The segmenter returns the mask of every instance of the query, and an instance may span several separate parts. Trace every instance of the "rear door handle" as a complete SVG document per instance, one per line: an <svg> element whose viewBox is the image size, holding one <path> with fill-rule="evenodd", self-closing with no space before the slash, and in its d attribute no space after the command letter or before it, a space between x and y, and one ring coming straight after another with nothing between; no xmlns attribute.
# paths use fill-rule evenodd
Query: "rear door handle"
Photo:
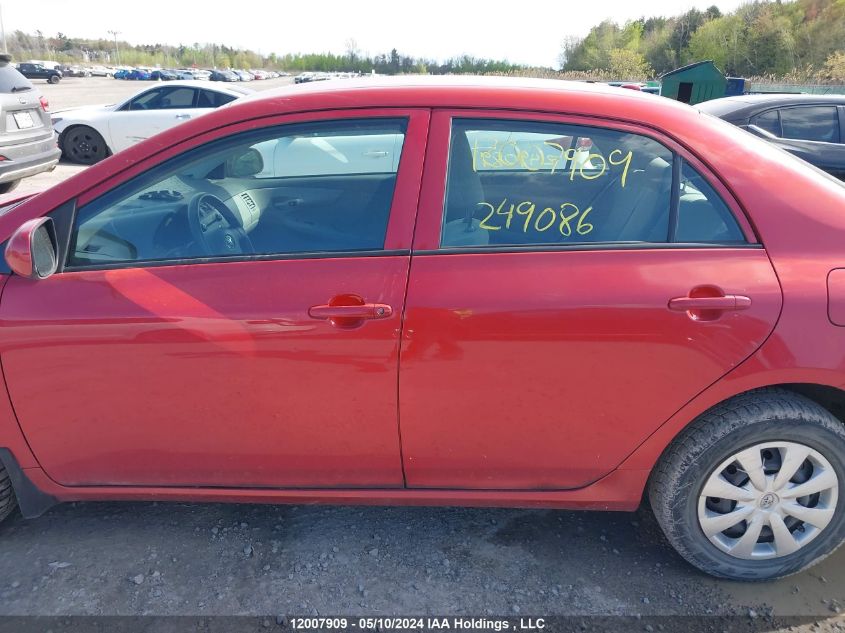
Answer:
<svg viewBox="0 0 845 633"><path fill-rule="evenodd" d="M738 310L742 310L750 308L752 302L750 297L739 295L723 295L725 296L703 297L679 297L670 299L668 306L671 310L686 312L696 310L734 311Z"/></svg>
<svg viewBox="0 0 845 633"><path fill-rule="evenodd" d="M312 306L309 310L309 316L316 319L336 319L340 318L357 319L381 319L390 317L392 314L392 306L385 304L372 304L366 303L359 305L322 305Z"/></svg>
<svg viewBox="0 0 845 633"><path fill-rule="evenodd" d="M174 116L177 119L190 119L192 115L190 114L178 114Z"/></svg>

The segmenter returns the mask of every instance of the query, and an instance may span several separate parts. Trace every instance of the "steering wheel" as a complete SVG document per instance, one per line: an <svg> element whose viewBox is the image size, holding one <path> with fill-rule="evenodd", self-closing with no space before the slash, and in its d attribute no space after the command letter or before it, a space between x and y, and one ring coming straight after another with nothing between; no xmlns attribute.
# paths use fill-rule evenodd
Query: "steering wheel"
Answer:
<svg viewBox="0 0 845 633"><path fill-rule="evenodd" d="M216 195L205 193L198 193L189 201L187 214L190 231L193 238L207 256L219 256L238 255L254 253L254 248L246 232L232 211Z"/></svg>

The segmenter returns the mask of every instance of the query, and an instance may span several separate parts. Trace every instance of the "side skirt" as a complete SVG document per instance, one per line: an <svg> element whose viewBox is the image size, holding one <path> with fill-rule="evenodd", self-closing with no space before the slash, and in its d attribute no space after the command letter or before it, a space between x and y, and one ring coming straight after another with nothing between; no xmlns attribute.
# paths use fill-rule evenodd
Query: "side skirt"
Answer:
<svg viewBox="0 0 845 633"><path fill-rule="evenodd" d="M31 468L19 472L25 482L24 487L27 495L33 490L37 493L28 502L26 516L37 516L56 502L73 501L157 501L353 505L503 507L582 510L634 511L639 507L650 470L616 470L589 486L572 490L489 490L419 489L300 489L258 488L115 486L63 486L50 479L41 468Z"/></svg>

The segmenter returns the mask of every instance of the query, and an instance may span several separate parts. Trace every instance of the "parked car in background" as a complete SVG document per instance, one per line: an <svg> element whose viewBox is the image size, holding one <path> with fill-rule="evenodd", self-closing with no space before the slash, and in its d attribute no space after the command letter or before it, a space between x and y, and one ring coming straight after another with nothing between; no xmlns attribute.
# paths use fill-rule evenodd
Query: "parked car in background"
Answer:
<svg viewBox="0 0 845 633"><path fill-rule="evenodd" d="M210 70L200 69L192 69L192 72L195 80L210 80L211 72Z"/></svg>
<svg viewBox="0 0 845 633"><path fill-rule="evenodd" d="M212 70L209 78L211 81L234 82L241 81L237 74L229 70Z"/></svg>
<svg viewBox="0 0 845 633"><path fill-rule="evenodd" d="M112 77L114 74L114 69L110 68L100 65L96 65L89 68L90 75L96 77Z"/></svg>
<svg viewBox="0 0 845 633"><path fill-rule="evenodd" d="M52 84L58 83L62 78L62 72L54 68L49 68L40 64L23 62L18 65L17 70L25 77L29 79L43 79Z"/></svg>
<svg viewBox="0 0 845 633"><path fill-rule="evenodd" d="M113 74L113 79L126 79L127 75L131 72L131 69L116 69Z"/></svg>
<svg viewBox="0 0 845 633"><path fill-rule="evenodd" d="M192 70L186 69L177 69L173 71L176 76L176 80L193 80L196 78Z"/></svg>
<svg viewBox="0 0 845 633"><path fill-rule="evenodd" d="M250 72L252 73L255 80L264 80L268 79L268 74L266 71L262 70L251 70Z"/></svg>
<svg viewBox="0 0 845 633"><path fill-rule="evenodd" d="M54 169L58 162L60 154L47 110L48 102L22 74L12 66L8 55L0 55L0 157L0 194L10 192L23 178Z"/></svg>
<svg viewBox="0 0 845 633"><path fill-rule="evenodd" d="M158 69L150 72L150 79L160 81L171 81L177 79L177 74L173 71L162 69Z"/></svg>
<svg viewBox="0 0 845 633"><path fill-rule="evenodd" d="M243 70L234 70L233 72L237 75L240 81L253 81L254 79L253 75L247 71Z"/></svg>
<svg viewBox="0 0 845 633"><path fill-rule="evenodd" d="M314 80L314 73L310 72L304 72L294 77L294 83L298 84L303 83L308 83Z"/></svg>
<svg viewBox="0 0 845 633"><path fill-rule="evenodd" d="M128 80L151 80L151 72L145 69L136 68L129 72L124 78Z"/></svg>
<svg viewBox="0 0 845 633"><path fill-rule="evenodd" d="M764 581L795 573L826 557L845 537L845 185L764 141L675 101L596 84L557 81L415 77L390 81L374 78L286 88L256 95L164 132L0 214L0 242L6 244L0 304L1 391L14 406L0 410L0 488L13 488L0 512L36 516L60 500L136 499L297 503L437 504L635 511L646 498L670 544L690 563L717 577ZM205 86L170 84L149 89L204 91ZM141 113L166 95L141 94Z"/></svg>
<svg viewBox="0 0 845 633"><path fill-rule="evenodd" d="M194 82L171 81L166 84L148 88L117 105L93 106L56 111L53 115L52 124L59 136L59 146L67 159L78 163L93 164L144 139L183 122L210 112L216 108L252 92L246 88L218 85L199 88Z"/></svg>
<svg viewBox="0 0 845 633"><path fill-rule="evenodd" d="M63 65L58 68L62 73L64 77L91 77L91 72L87 68L77 65Z"/></svg>
<svg viewBox="0 0 845 633"><path fill-rule="evenodd" d="M845 95L757 94L721 98L698 104L697 108L747 130L840 179L845 181Z"/></svg>

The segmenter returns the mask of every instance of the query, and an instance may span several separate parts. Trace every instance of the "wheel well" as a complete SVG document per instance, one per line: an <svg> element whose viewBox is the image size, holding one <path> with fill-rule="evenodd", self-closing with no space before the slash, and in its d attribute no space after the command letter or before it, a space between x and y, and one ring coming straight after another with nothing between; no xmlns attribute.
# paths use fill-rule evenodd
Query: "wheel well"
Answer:
<svg viewBox="0 0 845 633"><path fill-rule="evenodd" d="M771 386L797 393L815 402L826 409L832 414L841 422L845 425L845 391L838 388L824 385L801 383L788 383Z"/></svg>

